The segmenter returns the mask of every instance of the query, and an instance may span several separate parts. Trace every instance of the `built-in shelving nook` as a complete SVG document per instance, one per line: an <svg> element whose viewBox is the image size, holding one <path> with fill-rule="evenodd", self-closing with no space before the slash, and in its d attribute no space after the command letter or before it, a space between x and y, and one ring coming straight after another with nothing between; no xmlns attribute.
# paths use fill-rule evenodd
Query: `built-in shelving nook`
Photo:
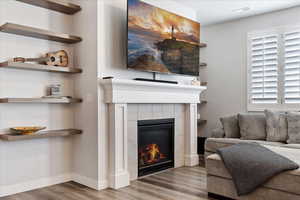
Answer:
<svg viewBox="0 0 300 200"><path fill-rule="evenodd" d="M69 34L63 33L59 33L34 27L27 26L13 23L6 23L0 26L0 31L6 33L18 35L40 39L45 40L58 42L68 44L74 44L82 41L81 37ZM9 61L0 63L0 68L37 71L52 72L56 73L73 74L81 73L82 69L74 67L62 67L45 65L39 64L28 63L14 62ZM35 134L29 135L20 135L12 133L10 134L0 134L0 139L4 141L14 141L36 139L43 138L60 137L64 137L77 135L82 134L82 130L72 129L64 129L60 130L52 130L42 131ZM70 15L72 15L80 11L81 7L77 5L71 3L67 3L57 0L15 0L17 1L51 10ZM66 97L32 98L11 98L0 98L0 104L18 103L25 105L29 103L34 104L32 103L55 104L66 104L81 103L83 99L77 98Z"/></svg>
<svg viewBox="0 0 300 200"><path fill-rule="evenodd" d="M202 126L206 124L207 122L207 120L199 119L198 120L198 126ZM205 100L201 100L198 107L199 108L207 104L208 102ZM200 69L205 68L207 67L207 63L205 63L201 62L199 65ZM203 48L207 47L207 44L205 43L200 43L200 49ZM201 86L206 86L209 84L206 82L201 82Z"/></svg>

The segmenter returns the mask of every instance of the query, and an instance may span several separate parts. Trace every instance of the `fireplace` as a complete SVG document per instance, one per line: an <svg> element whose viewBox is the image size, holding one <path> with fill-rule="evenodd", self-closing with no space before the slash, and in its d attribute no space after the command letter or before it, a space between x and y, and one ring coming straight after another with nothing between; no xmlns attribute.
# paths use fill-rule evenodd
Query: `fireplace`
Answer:
<svg viewBox="0 0 300 200"><path fill-rule="evenodd" d="M139 177L170 168L174 168L174 119L161 119L157 120L146 120L138 121L138 175Z"/></svg>

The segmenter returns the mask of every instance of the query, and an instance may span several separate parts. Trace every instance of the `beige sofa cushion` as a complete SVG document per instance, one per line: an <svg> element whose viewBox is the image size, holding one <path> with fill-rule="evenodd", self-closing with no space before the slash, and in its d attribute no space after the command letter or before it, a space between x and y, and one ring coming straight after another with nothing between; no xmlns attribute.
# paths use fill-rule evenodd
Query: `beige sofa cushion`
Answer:
<svg viewBox="0 0 300 200"><path fill-rule="evenodd" d="M239 125L240 129L241 139L246 140L265 140L266 138L266 119L264 114L252 114L246 113L244 114L238 114Z"/></svg>
<svg viewBox="0 0 300 200"><path fill-rule="evenodd" d="M220 118L220 120L221 122L225 133L225 137L228 138L240 138L240 131L238 119L237 115L232 116L224 117Z"/></svg>
<svg viewBox="0 0 300 200"><path fill-rule="evenodd" d="M266 187L283 191L289 192L300 195L300 169L296 169L298 170L293 170L284 172L276 176L275 176L266 183L263 185ZM207 157L206 162L207 173L210 175L231 179L231 175L229 174L222 161L219 155L215 154L214 154ZM275 152L290 159L300 165L300 152L298 149L286 148L266 145L264 146Z"/></svg>
<svg viewBox="0 0 300 200"><path fill-rule="evenodd" d="M288 139L287 143L296 144L300 144L300 113L298 112L290 112L287 114L288 128Z"/></svg>
<svg viewBox="0 0 300 200"><path fill-rule="evenodd" d="M225 137L225 133L223 128L215 128L217 129L213 129L212 132L211 137L214 138L224 138Z"/></svg>
<svg viewBox="0 0 300 200"><path fill-rule="evenodd" d="M285 144L287 145L283 145L282 147L291 148L296 149L300 149L300 144Z"/></svg>
<svg viewBox="0 0 300 200"><path fill-rule="evenodd" d="M266 110L264 111L266 118L266 125L267 141L278 142L286 142L288 137L288 129L287 116L285 112L276 112L268 110Z"/></svg>
<svg viewBox="0 0 300 200"><path fill-rule="evenodd" d="M208 192L216 194L238 200L298 200L300 199L300 195L280 190L274 189L267 187L260 187L253 192L247 195L239 196L237 196L236 191L234 184L232 180L216 176L210 175L208 175L207 180L207 188Z"/></svg>
<svg viewBox="0 0 300 200"><path fill-rule="evenodd" d="M243 140L235 138L209 138L206 140L205 147L205 151L212 152L216 152L217 149L229 146L240 143L246 142L250 143L252 142L258 143L263 145L280 146L285 145L284 143L278 142L273 142L258 140Z"/></svg>

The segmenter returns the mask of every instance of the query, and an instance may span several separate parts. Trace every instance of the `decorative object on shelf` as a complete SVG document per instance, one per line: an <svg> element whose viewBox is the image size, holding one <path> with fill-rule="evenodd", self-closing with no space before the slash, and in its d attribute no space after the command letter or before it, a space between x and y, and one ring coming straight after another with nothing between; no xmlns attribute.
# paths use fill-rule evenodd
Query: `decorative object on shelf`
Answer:
<svg viewBox="0 0 300 200"><path fill-rule="evenodd" d="M67 52L64 50L54 52L46 53L44 57L36 58L27 58L19 57L13 58L13 62L19 62L23 63L28 62L37 62L41 64L45 64L47 65L54 66L67 67L69 62L69 60Z"/></svg>
<svg viewBox="0 0 300 200"><path fill-rule="evenodd" d="M200 67L206 67L207 65L207 63L200 63Z"/></svg>
<svg viewBox="0 0 300 200"><path fill-rule="evenodd" d="M81 9L81 7L77 5L70 3L64 2L60 0L16 0L18 1L32 5L52 10L66 14L72 15L80 11Z"/></svg>
<svg viewBox="0 0 300 200"><path fill-rule="evenodd" d="M26 127L16 127L10 128L11 131L16 134L25 135L31 135L41 130L47 129L45 128L47 127L33 126L30 126Z"/></svg>
<svg viewBox="0 0 300 200"><path fill-rule="evenodd" d="M50 31L32 27L16 24L11 23L7 23L1 26L0 27L0 31L2 32L19 35L36 38L52 41L60 42L64 43L71 44L77 43L82 41L82 38L80 37L62 33L57 33Z"/></svg>
<svg viewBox="0 0 300 200"><path fill-rule="evenodd" d="M195 78L195 79L191 81L191 85L200 86L201 84L201 82L197 79L199 78Z"/></svg>
<svg viewBox="0 0 300 200"><path fill-rule="evenodd" d="M209 84L206 82L201 82L201 86L207 86Z"/></svg>
<svg viewBox="0 0 300 200"><path fill-rule="evenodd" d="M204 48L208 46L207 45L206 43L200 43L199 47L200 45L200 48Z"/></svg>
<svg viewBox="0 0 300 200"><path fill-rule="evenodd" d="M47 95L49 95L45 97L61 97L62 95L61 89L61 85L59 84L54 84L50 85L47 89Z"/></svg>

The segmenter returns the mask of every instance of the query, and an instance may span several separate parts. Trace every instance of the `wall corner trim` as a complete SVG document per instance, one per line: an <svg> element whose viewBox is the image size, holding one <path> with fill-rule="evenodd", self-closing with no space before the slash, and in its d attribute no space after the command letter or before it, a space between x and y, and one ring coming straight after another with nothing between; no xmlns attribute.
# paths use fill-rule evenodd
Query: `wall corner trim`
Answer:
<svg viewBox="0 0 300 200"><path fill-rule="evenodd" d="M108 188L108 181L106 180L102 180L98 181L94 179L84 176L77 174L73 174L72 177L72 181L73 181L80 184L84 185L88 187L96 190L100 190Z"/></svg>

